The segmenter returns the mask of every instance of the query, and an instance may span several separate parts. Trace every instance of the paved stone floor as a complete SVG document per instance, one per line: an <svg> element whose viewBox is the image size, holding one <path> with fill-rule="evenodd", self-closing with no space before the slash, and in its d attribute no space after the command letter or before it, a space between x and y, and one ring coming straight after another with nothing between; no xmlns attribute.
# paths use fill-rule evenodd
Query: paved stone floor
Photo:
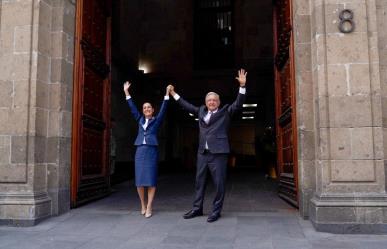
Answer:
<svg viewBox="0 0 387 249"><path fill-rule="evenodd" d="M252 248L263 249L352 249L387 249L387 236L381 235L339 235L315 232L309 221L300 218L296 210L276 196L276 187L275 182L266 179L261 175L255 172L233 172L228 179L227 194L222 218L213 224L206 223L206 216L201 217L190 220L184 220L181 215L189 209L193 191L193 174L173 174L160 177L154 208L154 216L148 220L139 214L139 205L132 181L114 186L115 191L108 197L73 210L63 215L49 219L33 227L20 228L12 227L0 227L0 249L11 249L35 248L54 249L137 249L142 248L151 249L155 248L176 249L205 249L248 249ZM210 208L213 193L211 183L207 190L206 206L205 211L207 215Z"/></svg>

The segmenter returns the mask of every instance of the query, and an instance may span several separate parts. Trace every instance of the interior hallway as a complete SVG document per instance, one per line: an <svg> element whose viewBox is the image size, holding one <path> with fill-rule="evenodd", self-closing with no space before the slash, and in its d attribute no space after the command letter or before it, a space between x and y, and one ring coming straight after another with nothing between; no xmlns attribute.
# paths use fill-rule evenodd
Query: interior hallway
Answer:
<svg viewBox="0 0 387 249"><path fill-rule="evenodd" d="M139 205L133 182L125 182L114 187L115 192L108 197L70 211L62 216L51 218L34 227L0 227L0 248L9 249L38 248L69 249L73 248L92 249L115 249L119 248L138 249L166 248L171 249L183 248L188 249L198 248L247 249L253 248L264 249L299 249L348 248L359 249L368 248L386 249L387 236L381 235L338 235L315 232L310 222L300 218L296 210L277 197L275 182L267 179L255 172L233 172L228 180L228 186L223 215L217 222L210 224L206 222L207 216L200 217L190 220L184 220L181 215L190 208L193 189L193 175L185 173L166 175L159 178L158 191L154 205L154 216L148 220L139 214ZM208 213L210 203L212 199L210 184L207 193L205 213Z"/></svg>

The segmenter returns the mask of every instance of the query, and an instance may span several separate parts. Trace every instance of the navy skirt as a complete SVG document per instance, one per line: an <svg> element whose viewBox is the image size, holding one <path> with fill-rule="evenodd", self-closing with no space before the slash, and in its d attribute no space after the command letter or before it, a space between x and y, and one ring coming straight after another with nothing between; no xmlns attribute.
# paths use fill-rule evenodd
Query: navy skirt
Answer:
<svg viewBox="0 0 387 249"><path fill-rule="evenodd" d="M156 185L158 170L157 163L158 165L158 147L149 145L141 145L137 147L135 157L135 183L137 187L146 186L150 186L154 187Z"/></svg>

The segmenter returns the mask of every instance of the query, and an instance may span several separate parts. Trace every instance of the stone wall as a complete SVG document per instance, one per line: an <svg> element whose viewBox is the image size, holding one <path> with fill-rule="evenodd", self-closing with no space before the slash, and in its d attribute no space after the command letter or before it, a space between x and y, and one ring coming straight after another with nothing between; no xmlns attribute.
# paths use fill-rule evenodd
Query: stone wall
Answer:
<svg viewBox="0 0 387 249"><path fill-rule="evenodd" d="M293 0L293 22L294 48L296 103L297 133L298 145L297 149L298 153L298 185L299 205L300 215L306 219L309 215L309 202L315 190L315 140L314 136L315 132L314 107L315 91L312 76L312 70L311 55L312 49L311 18L311 8L309 0Z"/></svg>
<svg viewBox="0 0 387 249"><path fill-rule="evenodd" d="M316 130L315 136L316 174L316 191L310 206L310 218L317 230L344 233L382 232L386 230L387 217L386 213L387 201L385 189L385 176L382 121L381 90L381 83L379 70L378 29L376 18L376 5L374 0L360 0L342 1L320 0L310 2L311 11L312 57L311 61L314 90L314 104L315 112L314 119ZM342 33L338 30L339 14L342 9L351 9L354 13L354 19L356 26L354 32L347 34Z"/></svg>
<svg viewBox="0 0 387 249"><path fill-rule="evenodd" d="M384 162L384 168L387 169L386 159L387 161L387 55L387 2L382 0L376 0L377 20L378 41L379 55L379 65L381 86L380 93L381 97L382 111L382 122L383 138L384 158L383 156ZM387 181L386 183L386 191L387 189Z"/></svg>
<svg viewBox="0 0 387 249"><path fill-rule="evenodd" d="M74 50L73 41L75 9L74 3L67 0L50 1L46 0L27 0L23 1L2 1L0 15L0 68L2 72L0 76L0 144L0 223L8 223L20 225L31 225L42 219L51 215L55 215L69 210L71 127L73 54Z"/></svg>

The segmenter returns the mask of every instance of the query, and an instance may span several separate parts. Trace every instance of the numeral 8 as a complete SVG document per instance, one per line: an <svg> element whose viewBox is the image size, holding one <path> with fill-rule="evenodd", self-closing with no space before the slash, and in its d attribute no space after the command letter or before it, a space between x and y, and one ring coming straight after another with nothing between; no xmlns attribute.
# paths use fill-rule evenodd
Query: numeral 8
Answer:
<svg viewBox="0 0 387 249"><path fill-rule="evenodd" d="M346 9L345 9L340 12L339 17L340 20L339 27L340 32L345 33L349 33L353 32L355 28L355 24L353 20L354 15L352 10Z"/></svg>

